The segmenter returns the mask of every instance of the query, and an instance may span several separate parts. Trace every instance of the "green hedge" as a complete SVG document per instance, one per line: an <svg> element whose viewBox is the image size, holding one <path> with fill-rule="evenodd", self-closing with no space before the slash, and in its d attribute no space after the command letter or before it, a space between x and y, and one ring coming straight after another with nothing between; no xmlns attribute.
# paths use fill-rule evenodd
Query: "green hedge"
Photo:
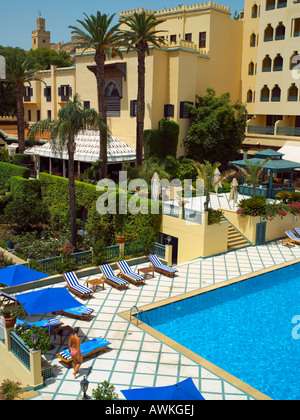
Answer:
<svg viewBox="0 0 300 420"><path fill-rule="evenodd" d="M21 163L22 164L30 163L31 161L31 156L29 155L17 153L16 152L13 156L13 164L17 165L17 164Z"/></svg>
<svg viewBox="0 0 300 420"><path fill-rule="evenodd" d="M6 188L8 185L8 180L13 176L17 176L28 179L30 175L30 170L27 168L25 168L8 163L2 162L0 162L0 189Z"/></svg>
<svg viewBox="0 0 300 420"><path fill-rule="evenodd" d="M167 120L162 120L159 122L159 126L158 130L144 130L144 148L145 160L151 157L166 158L166 156L172 156L176 158L177 149L179 133L179 125L175 121Z"/></svg>
<svg viewBox="0 0 300 420"><path fill-rule="evenodd" d="M23 194L26 195L33 193L34 193L41 197L41 184L39 180L35 179L26 179L19 176L14 176L9 179L10 189L14 198L22 196Z"/></svg>

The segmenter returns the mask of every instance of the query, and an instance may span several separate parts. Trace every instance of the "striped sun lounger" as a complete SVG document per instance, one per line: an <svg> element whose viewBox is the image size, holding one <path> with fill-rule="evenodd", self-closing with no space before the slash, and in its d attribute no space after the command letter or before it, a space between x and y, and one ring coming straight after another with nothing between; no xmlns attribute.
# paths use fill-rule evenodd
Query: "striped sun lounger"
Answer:
<svg viewBox="0 0 300 420"><path fill-rule="evenodd" d="M70 272L63 274L63 275L67 283L67 286L68 290L76 294L82 298L85 297L90 297L93 292L92 290L80 284L76 275L74 272Z"/></svg>
<svg viewBox="0 0 300 420"><path fill-rule="evenodd" d="M99 337L85 342L80 345L81 352L83 358L87 357L102 350L105 352L107 347L111 344L110 342L105 339L101 337ZM55 355L69 368L73 360L71 355L68 350L68 349L66 349Z"/></svg>
<svg viewBox="0 0 300 420"><path fill-rule="evenodd" d="M50 318L50 320L48 319L43 320L35 322L28 322L25 320L17 319L16 324L18 326L24 326L26 323L27 328L32 328L32 326L40 327L46 329L48 329L49 328L49 324L50 322L50 330L53 330L53 328L59 326L63 324L61 321L56 318Z"/></svg>
<svg viewBox="0 0 300 420"><path fill-rule="evenodd" d="M145 279L144 277L133 272L126 260L117 262L116 263L120 271L120 277L121 275L124 279L129 281L136 285L144 283Z"/></svg>
<svg viewBox="0 0 300 420"><path fill-rule="evenodd" d="M158 258L156 254L151 254L153 255L148 255L148 258L151 263L151 267L154 268L152 269L166 275L167 276L174 276L177 271L177 270L171 267L169 267L163 264L162 263Z"/></svg>
<svg viewBox="0 0 300 420"><path fill-rule="evenodd" d="M296 227L295 226L294 230L297 236L298 235L300 238L300 228Z"/></svg>
<svg viewBox="0 0 300 420"><path fill-rule="evenodd" d="M94 311L94 309L88 308L82 305L82 306L75 307L73 308L60 311L61 314L67 316L78 318L82 320L83 320L89 317Z"/></svg>
<svg viewBox="0 0 300 420"><path fill-rule="evenodd" d="M128 281L120 278L120 277L115 276L111 268L108 264L104 265L98 266L103 275L103 280L107 282L109 284L117 289L128 286Z"/></svg>

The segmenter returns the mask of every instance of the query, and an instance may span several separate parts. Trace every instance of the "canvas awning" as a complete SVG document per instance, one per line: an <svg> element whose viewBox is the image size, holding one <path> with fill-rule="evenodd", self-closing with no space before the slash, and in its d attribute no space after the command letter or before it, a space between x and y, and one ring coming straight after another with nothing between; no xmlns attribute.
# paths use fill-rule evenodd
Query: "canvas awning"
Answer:
<svg viewBox="0 0 300 420"><path fill-rule="evenodd" d="M75 139L76 145L76 149L74 159L75 161L92 163L99 160L100 148L99 131L91 130L87 130L77 135ZM113 136L109 136L108 143L108 163L113 163L136 160L136 153L135 149L124 143L115 137ZM26 150L24 154L68 160L68 152L66 148L61 152L54 149L50 142L48 142L41 146L35 146Z"/></svg>
<svg viewBox="0 0 300 420"><path fill-rule="evenodd" d="M300 165L300 142L294 142L290 141L292 142L287 142L283 147L278 150L278 152L284 153L285 159L289 159L298 162ZM300 168L298 169L299 171L300 169Z"/></svg>

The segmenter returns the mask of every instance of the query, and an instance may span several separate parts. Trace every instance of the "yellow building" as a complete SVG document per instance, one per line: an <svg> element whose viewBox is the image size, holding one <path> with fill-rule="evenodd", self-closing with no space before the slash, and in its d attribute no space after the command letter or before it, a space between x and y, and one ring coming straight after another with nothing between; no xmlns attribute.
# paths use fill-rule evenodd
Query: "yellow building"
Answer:
<svg viewBox="0 0 300 420"><path fill-rule="evenodd" d="M196 96L205 93L207 87L213 87L218 95L229 91L233 100L240 100L240 86L235 80L239 80L241 68L242 38L242 22L231 19L229 8L211 2L193 6L181 6L156 12L158 17L167 21L160 28L169 32L164 33L166 44L160 49L150 46L150 54L146 58L145 129L157 129L159 121L167 115L180 124L180 138L177 156L182 156L184 152L182 141L186 134L189 123L189 119L184 107L185 102L195 103ZM31 87L27 86L24 104L28 121L32 122L46 118L56 118L58 110L63 106L71 95L77 92L86 107L97 108L96 80L93 73L94 61L94 51L76 51L76 67L61 69L53 67L48 71L39 72L46 84L32 82ZM131 146L135 146L136 136L137 64L136 52L125 53L123 60L113 59L106 62L105 70L108 117L108 124L113 135ZM120 13L120 17L129 16L134 11Z"/></svg>
<svg viewBox="0 0 300 420"><path fill-rule="evenodd" d="M243 21L243 46L241 79L242 83L241 100L246 102L251 119L249 120L244 145L245 150L249 149L253 151L270 147L278 149L285 146L281 151L289 155L290 160L295 160L295 150L300 160L300 149L292 149L293 155L288 154L290 145L299 146L300 126L300 106L299 102L300 76L299 70L300 54L300 7L299 0L245 0L245 5Z"/></svg>
<svg viewBox="0 0 300 420"><path fill-rule="evenodd" d="M185 102L195 103L196 95L203 95L208 87L213 87L218 95L229 91L233 102L239 100L246 103L250 117L248 122L244 149L252 151L272 147L277 149L289 143L296 144L300 134L299 90L300 84L297 64L300 60L300 9L299 0L245 0L245 10L240 20L231 19L230 9L212 2L188 6L184 5L173 8L156 11L157 18L166 20L160 27L166 44L159 49L151 45L150 54L146 58L145 129L156 129L160 120L166 116L180 124L179 143L177 157L184 155L183 140L186 136L190 121L184 106ZM76 66L59 70L53 66L49 71L39 72L46 84L34 83L26 88L25 101L26 117L30 123L45 118L56 118L58 111L74 93L78 92L85 106L97 108L97 98L96 81L93 71L95 64L93 50L77 51L75 55ZM124 52L124 59L117 58L107 61L105 69L108 124L112 134L130 146L135 147L136 136L137 56L135 52ZM134 11L121 12L120 17L131 16Z"/></svg>

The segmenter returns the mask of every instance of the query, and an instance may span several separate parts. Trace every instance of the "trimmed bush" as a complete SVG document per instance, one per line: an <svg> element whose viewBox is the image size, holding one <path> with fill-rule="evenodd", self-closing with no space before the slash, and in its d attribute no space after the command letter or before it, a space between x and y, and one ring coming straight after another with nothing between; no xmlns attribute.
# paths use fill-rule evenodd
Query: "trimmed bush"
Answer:
<svg viewBox="0 0 300 420"><path fill-rule="evenodd" d="M24 168L19 166L8 163L2 162L0 162L0 189L6 189L8 184L9 179L13 176L17 176L28 179L30 175L30 171L28 168Z"/></svg>

